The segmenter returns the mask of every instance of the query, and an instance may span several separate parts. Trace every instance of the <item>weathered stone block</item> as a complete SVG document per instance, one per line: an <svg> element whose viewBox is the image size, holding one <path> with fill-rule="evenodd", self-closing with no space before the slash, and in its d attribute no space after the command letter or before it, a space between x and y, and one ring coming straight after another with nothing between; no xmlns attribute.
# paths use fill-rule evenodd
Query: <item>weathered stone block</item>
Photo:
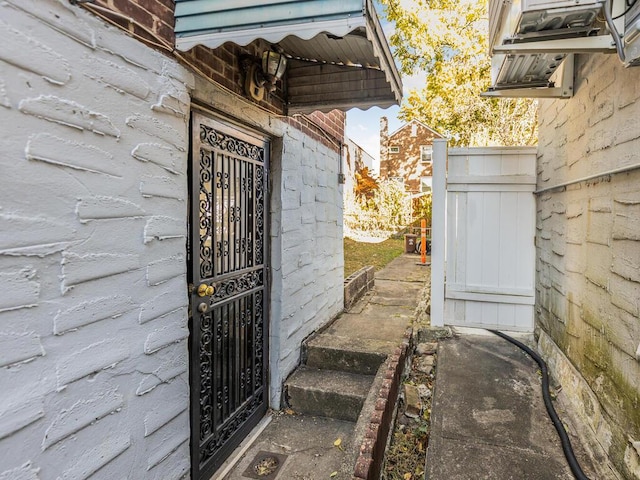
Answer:
<svg viewBox="0 0 640 480"><path fill-rule="evenodd" d="M411 418L417 418L420 414L422 410L422 402L419 393L418 389L415 385L405 384L403 386L404 390L405 402L405 415Z"/></svg>
<svg viewBox="0 0 640 480"><path fill-rule="evenodd" d="M606 290L608 289L610 268L611 264L611 251L605 246L594 243L587 243L587 267L585 276L588 280Z"/></svg>
<svg viewBox="0 0 640 480"><path fill-rule="evenodd" d="M426 343L419 343L416 347L416 355L432 355L436 352L438 344L433 342L428 342Z"/></svg>
<svg viewBox="0 0 640 480"><path fill-rule="evenodd" d="M71 169L101 174L116 178L121 177L122 167L122 162L114 160L114 156L110 153L93 145L70 140L46 133L40 133L30 136L25 149L25 158L29 160L38 161Z"/></svg>
<svg viewBox="0 0 640 480"><path fill-rule="evenodd" d="M63 387L69 383L106 368L110 368L128 357L129 353L126 345L118 339L108 338L77 349L75 351L59 360L56 365L56 374L58 386Z"/></svg>
<svg viewBox="0 0 640 480"><path fill-rule="evenodd" d="M126 119L126 124L132 128L140 131L156 140L161 140L171 145L175 146L179 151L186 151L185 136L172 125L165 122L153 116L140 114L135 114Z"/></svg>
<svg viewBox="0 0 640 480"><path fill-rule="evenodd" d="M147 284L150 286L158 285L168 281L176 277L186 274L186 264L183 255L174 255L174 256L163 258L147 265L147 271L146 275L147 279Z"/></svg>
<svg viewBox="0 0 640 480"><path fill-rule="evenodd" d="M63 85L69 81L71 76L70 62L58 52L20 31L1 21L0 30L4 39L0 47L0 59L7 63L39 75L54 84ZM29 55L24 55L25 48L29 50Z"/></svg>
<svg viewBox="0 0 640 480"><path fill-rule="evenodd" d="M0 299L0 312L10 310L34 307L38 304L41 286L36 276L37 272L30 268L26 268L19 271L0 272L0 287L3 293Z"/></svg>
<svg viewBox="0 0 640 480"><path fill-rule="evenodd" d="M157 165L174 174L184 173L186 169L184 158L184 154L175 148L171 148L162 144L156 143L147 143L139 143L131 152L131 156L142 162L148 162Z"/></svg>
<svg viewBox="0 0 640 480"><path fill-rule="evenodd" d="M640 241L640 193L635 192L624 195L617 195L614 200L613 237L614 240L633 240Z"/></svg>
<svg viewBox="0 0 640 480"><path fill-rule="evenodd" d="M76 285L86 282L127 272L139 268L139 255L129 254L95 253L83 254L77 254L69 252L64 252L62 258L62 291L64 292Z"/></svg>
<svg viewBox="0 0 640 480"><path fill-rule="evenodd" d="M30 115L63 125L87 131L93 132L99 135L107 135L119 138L121 133L108 116L99 112L92 111L87 107L72 100L66 99L51 95L42 95L35 98L28 98L21 101L19 105L19 110L25 114Z"/></svg>
<svg viewBox="0 0 640 480"><path fill-rule="evenodd" d="M143 197L156 197L167 198L177 200L184 200L186 196L185 186L172 178L165 176L142 175L139 190Z"/></svg>
<svg viewBox="0 0 640 480"><path fill-rule="evenodd" d="M611 300L612 304L624 310L637 318L640 317L639 304L640 306L640 284L635 282L630 281L614 274L610 278L610 284Z"/></svg>
<svg viewBox="0 0 640 480"><path fill-rule="evenodd" d="M626 279L640 284L640 256L638 254L640 243L636 241L624 240L619 240L613 242L613 259L611 267L611 271Z"/></svg>
<svg viewBox="0 0 640 480"><path fill-rule="evenodd" d="M84 397L76 401L71 405L67 406L58 413L46 430L42 445L43 449L46 449L83 429L102 418L122 408L124 401L123 395L119 393L117 387L111 386L107 384L100 384L95 388L93 393L89 397Z"/></svg>

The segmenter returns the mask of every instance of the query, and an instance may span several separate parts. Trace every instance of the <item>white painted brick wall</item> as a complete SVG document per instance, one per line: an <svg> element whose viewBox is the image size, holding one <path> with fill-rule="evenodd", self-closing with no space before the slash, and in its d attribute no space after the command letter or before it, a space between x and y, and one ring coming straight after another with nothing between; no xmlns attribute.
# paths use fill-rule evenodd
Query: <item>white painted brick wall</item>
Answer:
<svg viewBox="0 0 640 480"><path fill-rule="evenodd" d="M342 199L343 189L338 180L341 159L338 153L320 144L313 145L313 154L307 153L312 141L307 138L302 143L294 140L300 133L294 130L290 142L286 133L284 137L286 147L280 159L282 178L277 173L274 182L280 181L278 197L272 199L272 215L275 221L271 234L274 253L281 263L281 268L277 268L274 259L273 288L275 305L272 310L272 377L280 379L272 384L271 395L271 404L279 408L282 382L300 362L300 347L303 340L342 311L344 270L342 226Z"/></svg>
<svg viewBox="0 0 640 480"><path fill-rule="evenodd" d="M179 65L63 0L7 0L0 4L0 28L5 40L0 46L0 110L4 134L0 136L2 184L0 199L0 479L80 479L87 478L172 480L189 474L189 452L186 258L187 166L189 94L195 79ZM296 128L199 78L194 92L202 102L272 136L271 199L270 398L273 407L280 407L281 384L299 362L301 341L343 310L342 188L338 183L339 153L306 136Z"/></svg>
<svg viewBox="0 0 640 480"><path fill-rule="evenodd" d="M636 353L640 345L640 169L632 172L601 178L541 194L538 198L537 245L537 308L540 325L560 349L580 373L581 378L571 378L572 369L563 367L556 372L570 387L570 392L591 391L599 403L596 414L584 405L586 393L569 398L593 433L607 431L607 437L598 440L624 478L640 479L640 452L631 442L640 440L640 362ZM576 95L571 100L541 101L538 183L541 188L613 169L640 163L640 69L624 69L614 55L580 56L577 68ZM555 346L543 346L546 352L555 352Z"/></svg>
<svg viewBox="0 0 640 480"><path fill-rule="evenodd" d="M189 474L186 263L185 259L189 88L193 77L175 63L63 0L10 0L0 5L0 30L5 40L0 45L1 182L0 198L0 480L105 478L112 479L179 479Z"/></svg>

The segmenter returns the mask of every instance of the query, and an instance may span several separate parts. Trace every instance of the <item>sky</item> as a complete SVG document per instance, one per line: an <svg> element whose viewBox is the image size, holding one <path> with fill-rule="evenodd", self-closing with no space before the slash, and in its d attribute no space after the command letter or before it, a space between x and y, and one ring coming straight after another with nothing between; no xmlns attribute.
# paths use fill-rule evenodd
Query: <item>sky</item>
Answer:
<svg viewBox="0 0 640 480"><path fill-rule="evenodd" d="M398 118L399 106L394 106L386 109L382 109L378 107L373 107L365 111L355 108L347 111L346 136L374 157L374 170L379 172L379 140L380 118L384 116L388 118L390 133L398 129L403 123ZM425 80L423 75L419 75L412 77L402 77L403 87L403 91L405 95L413 88L418 88L424 85Z"/></svg>
<svg viewBox="0 0 640 480"><path fill-rule="evenodd" d="M365 111L355 108L347 111L346 136L360 146L376 160L376 164L379 162L379 132L380 118L385 115L389 121L389 131L393 132L402 124L397 118L397 114L399 110L399 106L394 106L386 109L382 109L378 107L373 107ZM379 171L377 165L374 165L374 170Z"/></svg>
<svg viewBox="0 0 640 480"><path fill-rule="evenodd" d="M377 107L373 107L365 111L355 108L347 111L346 136L374 157L374 170L379 172L379 133L380 117L387 116L389 123L389 131L390 133L398 129L403 124L397 117L399 110L399 106L395 106L383 109ZM423 87L425 80L424 73L410 77L402 76L403 90L404 96L412 89ZM386 36L388 39L393 32L393 25L385 20L380 5L376 3L376 10ZM411 5L414 0L403 0L402 4L406 3Z"/></svg>

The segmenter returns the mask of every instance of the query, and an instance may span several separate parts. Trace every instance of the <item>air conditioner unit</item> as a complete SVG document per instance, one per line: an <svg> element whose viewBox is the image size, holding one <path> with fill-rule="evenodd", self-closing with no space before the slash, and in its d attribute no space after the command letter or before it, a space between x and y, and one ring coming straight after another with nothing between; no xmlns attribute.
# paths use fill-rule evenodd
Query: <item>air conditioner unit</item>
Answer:
<svg viewBox="0 0 640 480"><path fill-rule="evenodd" d="M640 66L640 1L636 1L625 15L624 30L624 35L623 40L624 44L625 66Z"/></svg>
<svg viewBox="0 0 640 480"><path fill-rule="evenodd" d="M489 45L492 58L492 86L486 96L544 96L567 97L572 95L573 65L563 66L566 61L573 62L573 53L592 52L615 52L603 14L605 0L490 0L489 13ZM535 92L519 92L518 89L536 89Z"/></svg>
<svg viewBox="0 0 640 480"><path fill-rule="evenodd" d="M499 45L514 43L594 36L604 31L606 25L601 14L604 0L491 0L490 13L490 48Z"/></svg>
<svg viewBox="0 0 640 480"><path fill-rule="evenodd" d="M567 54L545 54L541 53L535 54L526 54L495 55L492 59L492 84L496 88L519 88L554 87L554 82L551 77L566 58Z"/></svg>

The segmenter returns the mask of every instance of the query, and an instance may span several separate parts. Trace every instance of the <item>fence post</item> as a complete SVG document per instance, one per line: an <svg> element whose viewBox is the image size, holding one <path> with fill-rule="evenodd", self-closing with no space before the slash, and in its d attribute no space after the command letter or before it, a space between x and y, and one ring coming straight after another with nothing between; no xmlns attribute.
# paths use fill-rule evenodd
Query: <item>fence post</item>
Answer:
<svg viewBox="0 0 640 480"><path fill-rule="evenodd" d="M447 140L437 139L433 141L433 179L432 192L433 196L432 209L431 259L431 326L444 327L445 278L446 206L446 181L447 159Z"/></svg>
<svg viewBox="0 0 640 480"><path fill-rule="evenodd" d="M426 232L426 219L422 219L421 222L421 263L422 265L426 265L426 245L427 241Z"/></svg>

